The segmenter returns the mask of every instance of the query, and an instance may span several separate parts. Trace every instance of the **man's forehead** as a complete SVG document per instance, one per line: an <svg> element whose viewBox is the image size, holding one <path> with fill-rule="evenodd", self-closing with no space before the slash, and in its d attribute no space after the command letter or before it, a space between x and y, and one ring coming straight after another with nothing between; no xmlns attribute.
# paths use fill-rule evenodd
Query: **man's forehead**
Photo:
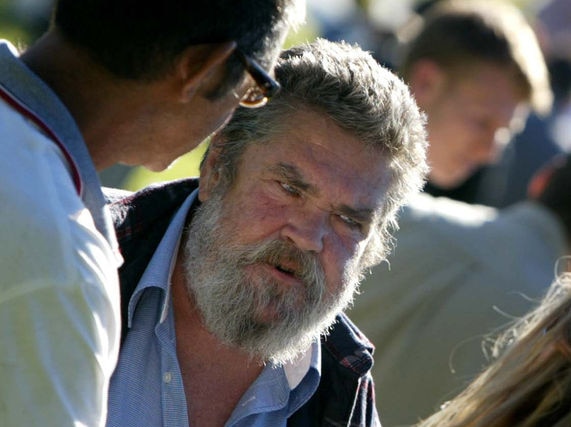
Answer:
<svg viewBox="0 0 571 427"><path fill-rule="evenodd" d="M372 215L372 212L380 207L384 201L388 186L390 173L382 156L370 157L370 168L362 167L362 161L354 162L349 158L330 153L326 156L314 146L306 143L305 147L310 148L309 152L298 152L290 157L269 159L264 167L266 171L294 186L308 195L315 197L324 197L343 210L348 212L352 210ZM324 161L322 157L330 158ZM375 157L379 161L372 161Z"/></svg>
<svg viewBox="0 0 571 427"><path fill-rule="evenodd" d="M283 126L270 137L263 141L252 144L244 154L244 161L248 163L248 158L255 152L259 153L255 156L258 167L263 167L275 172L279 171L293 178L302 179L308 184L325 187L333 183L341 189L345 188L344 181L354 186L353 191L384 189L389 178L389 169L386 156L381 150L370 146L356 133L343 128L325 113L313 110L305 109L287 116L287 126Z"/></svg>

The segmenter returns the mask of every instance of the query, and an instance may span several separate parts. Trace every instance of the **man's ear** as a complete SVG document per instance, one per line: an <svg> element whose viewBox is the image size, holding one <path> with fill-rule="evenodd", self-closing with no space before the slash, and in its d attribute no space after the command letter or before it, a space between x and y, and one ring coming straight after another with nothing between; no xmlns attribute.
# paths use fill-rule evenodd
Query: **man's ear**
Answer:
<svg viewBox="0 0 571 427"><path fill-rule="evenodd" d="M440 96L445 85L447 77L445 71L434 61L426 59L420 59L412 66L409 75L408 83L415 98L420 108L424 109L428 107Z"/></svg>
<svg viewBox="0 0 571 427"><path fill-rule="evenodd" d="M183 53L178 61L176 70L180 83L180 98L182 102L189 102L200 87L218 72L221 76L223 75L221 65L223 65L236 48L236 42L230 40L229 42L197 45L188 47Z"/></svg>
<svg viewBox="0 0 571 427"><path fill-rule="evenodd" d="M536 200L543 200L547 199L556 200L562 205L565 200L567 205L571 205L571 194L569 191L569 185L571 182L571 154L561 154L554 157L550 160L537 171L534 174L530 181L527 194L529 198Z"/></svg>
<svg viewBox="0 0 571 427"><path fill-rule="evenodd" d="M210 144L206 153L200 169L199 190L199 200L203 202L211 196L213 190L220 182L221 176L219 164L219 158L221 150L221 146L222 142L219 135L214 135L211 140Z"/></svg>

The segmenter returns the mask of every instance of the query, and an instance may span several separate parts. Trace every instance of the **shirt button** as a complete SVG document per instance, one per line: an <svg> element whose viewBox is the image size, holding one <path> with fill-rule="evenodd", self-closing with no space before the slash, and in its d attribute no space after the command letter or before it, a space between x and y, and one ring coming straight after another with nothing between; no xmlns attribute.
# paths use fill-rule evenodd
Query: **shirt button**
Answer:
<svg viewBox="0 0 571 427"><path fill-rule="evenodd" d="M163 374L163 381L166 383L170 383L172 379L172 374L171 372L167 372Z"/></svg>

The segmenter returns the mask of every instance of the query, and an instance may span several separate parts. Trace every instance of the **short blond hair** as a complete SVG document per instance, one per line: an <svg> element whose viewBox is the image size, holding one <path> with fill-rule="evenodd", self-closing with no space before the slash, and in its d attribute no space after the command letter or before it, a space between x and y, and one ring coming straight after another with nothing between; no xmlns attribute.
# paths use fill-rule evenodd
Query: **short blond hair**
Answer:
<svg viewBox="0 0 571 427"><path fill-rule="evenodd" d="M418 60L427 59L435 62L446 71L453 73L457 71L464 72L478 63L486 62L495 64L505 68L513 73L515 82L523 97L537 113L544 114L549 112L552 104L552 95L547 66L536 35L523 14L516 6L499 0L442 0L428 10L424 17L407 26L398 34L405 47L401 59L400 71L405 80L408 80L413 66Z"/></svg>

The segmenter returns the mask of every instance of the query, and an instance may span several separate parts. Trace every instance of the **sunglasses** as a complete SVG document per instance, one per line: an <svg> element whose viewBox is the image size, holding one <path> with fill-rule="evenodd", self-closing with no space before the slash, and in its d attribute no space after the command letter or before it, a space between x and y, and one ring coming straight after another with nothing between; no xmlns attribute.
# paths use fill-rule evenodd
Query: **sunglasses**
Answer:
<svg viewBox="0 0 571 427"><path fill-rule="evenodd" d="M249 56L239 50L235 50L238 57L256 84L256 86L249 88L240 101L240 105L247 108L257 108L266 104L280 89L279 83L274 79L263 69L259 63Z"/></svg>

